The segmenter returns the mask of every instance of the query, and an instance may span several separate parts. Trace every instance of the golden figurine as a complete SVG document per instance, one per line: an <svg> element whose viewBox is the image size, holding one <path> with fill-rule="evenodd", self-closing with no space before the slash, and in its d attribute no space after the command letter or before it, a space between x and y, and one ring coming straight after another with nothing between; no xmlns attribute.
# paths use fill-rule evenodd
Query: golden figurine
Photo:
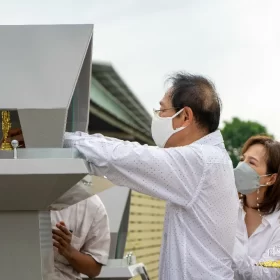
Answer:
<svg viewBox="0 0 280 280"><path fill-rule="evenodd" d="M260 266L270 268L280 268L280 260L276 260L278 261L270 261L260 262L256 264L256 266Z"/></svg>
<svg viewBox="0 0 280 280"><path fill-rule="evenodd" d="M12 148L11 144L6 142L7 140L9 131L11 128L10 112L8 111L2 111L2 127L3 141L0 149L3 150L12 150Z"/></svg>

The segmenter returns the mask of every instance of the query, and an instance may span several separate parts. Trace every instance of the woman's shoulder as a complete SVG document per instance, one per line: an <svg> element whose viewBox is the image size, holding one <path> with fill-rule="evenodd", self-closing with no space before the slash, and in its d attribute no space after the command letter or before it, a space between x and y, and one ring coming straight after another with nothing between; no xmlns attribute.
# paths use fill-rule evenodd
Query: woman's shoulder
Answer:
<svg viewBox="0 0 280 280"><path fill-rule="evenodd" d="M280 211L278 210L276 210L272 213L264 216L263 218L273 229L274 227L276 231L279 231L280 229Z"/></svg>

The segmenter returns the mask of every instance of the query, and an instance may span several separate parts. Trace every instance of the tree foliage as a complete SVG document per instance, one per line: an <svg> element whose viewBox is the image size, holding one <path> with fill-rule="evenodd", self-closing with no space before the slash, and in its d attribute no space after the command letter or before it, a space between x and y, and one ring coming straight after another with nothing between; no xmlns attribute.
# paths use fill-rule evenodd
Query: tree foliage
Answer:
<svg viewBox="0 0 280 280"><path fill-rule="evenodd" d="M238 164L241 153L241 149L244 144L251 136L260 135L267 135L273 138L273 136L269 134L266 127L256 122L248 121L243 121L236 117L235 117L229 122L225 121L223 129L221 130L224 140L225 146L232 160L234 168Z"/></svg>

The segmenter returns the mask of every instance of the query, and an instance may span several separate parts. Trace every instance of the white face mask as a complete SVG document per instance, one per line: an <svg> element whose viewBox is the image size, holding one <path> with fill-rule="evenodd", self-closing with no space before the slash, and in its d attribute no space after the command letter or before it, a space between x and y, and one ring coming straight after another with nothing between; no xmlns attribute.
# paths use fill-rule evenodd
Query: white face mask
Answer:
<svg viewBox="0 0 280 280"><path fill-rule="evenodd" d="M160 117L158 113L155 112L153 118L151 127L151 131L153 139L157 146L163 148L170 137L177 132L181 131L182 130L187 127L181 127L174 130L173 127L173 119L181 113L184 109L182 109L179 111L171 117Z"/></svg>

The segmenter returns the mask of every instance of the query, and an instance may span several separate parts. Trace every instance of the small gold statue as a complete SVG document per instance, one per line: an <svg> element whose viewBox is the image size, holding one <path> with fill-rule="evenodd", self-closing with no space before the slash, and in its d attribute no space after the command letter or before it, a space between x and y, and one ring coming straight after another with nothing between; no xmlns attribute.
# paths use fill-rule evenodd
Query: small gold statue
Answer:
<svg viewBox="0 0 280 280"><path fill-rule="evenodd" d="M7 140L9 131L11 128L10 112L8 111L2 111L2 125L3 141L0 149L3 150L12 150L12 148L11 144L6 142Z"/></svg>
<svg viewBox="0 0 280 280"><path fill-rule="evenodd" d="M260 262L256 264L256 266L260 266L270 268L280 268L280 260L276 260L278 261L270 261Z"/></svg>

